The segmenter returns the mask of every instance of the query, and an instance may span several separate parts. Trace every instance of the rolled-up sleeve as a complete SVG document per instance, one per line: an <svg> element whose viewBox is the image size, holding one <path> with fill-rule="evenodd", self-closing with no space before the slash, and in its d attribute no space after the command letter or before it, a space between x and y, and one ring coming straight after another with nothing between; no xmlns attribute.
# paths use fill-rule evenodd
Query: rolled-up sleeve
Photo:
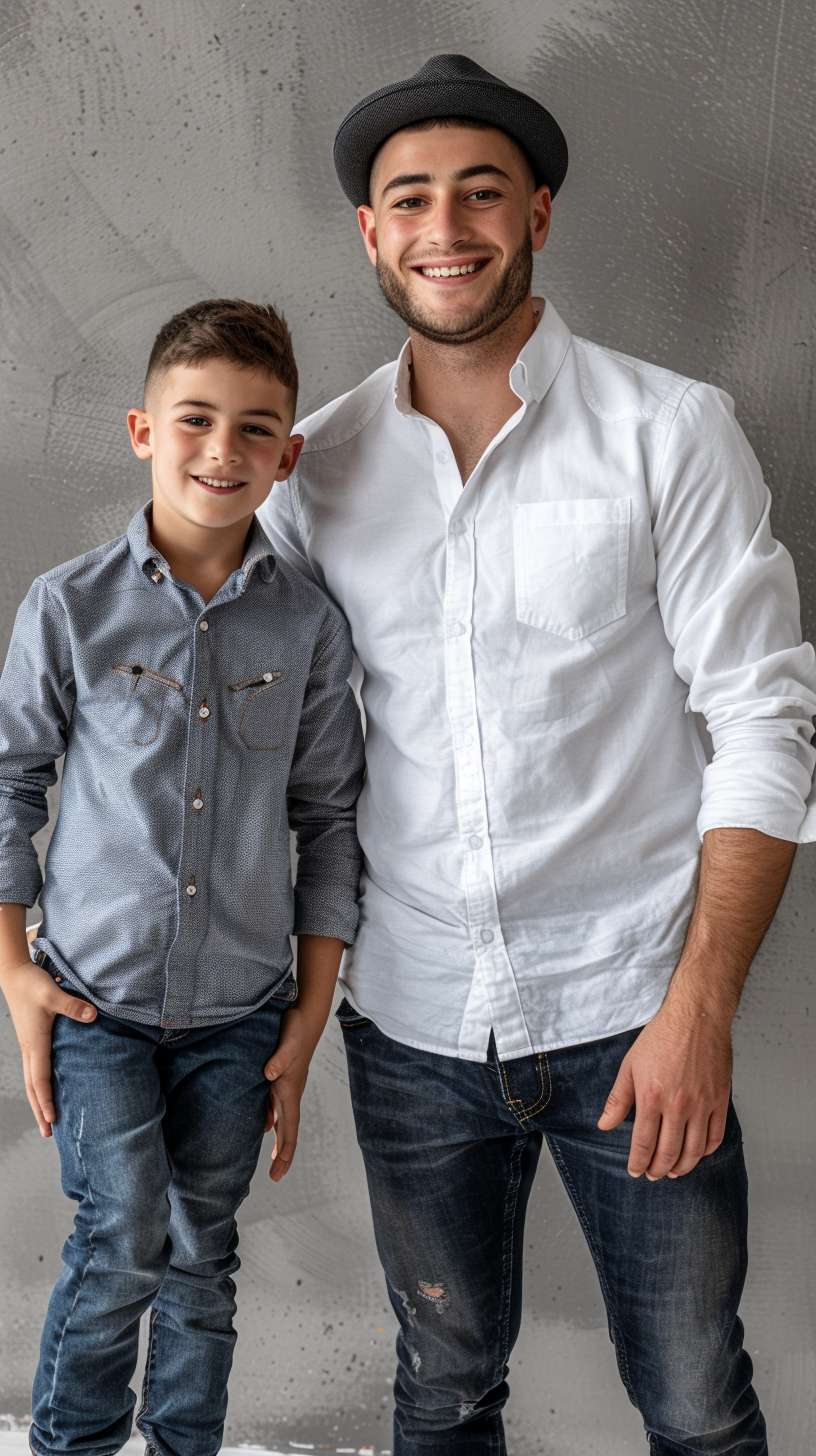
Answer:
<svg viewBox="0 0 816 1456"><path fill-rule="evenodd" d="M299 858L295 886L295 934L315 934L337 937L350 944L354 939L358 921L357 904L362 857L356 830L356 804L364 778L364 747L360 713L348 680L352 667L352 650L348 626L339 612L327 604L325 621L314 654L303 705L287 794L290 827L296 831Z"/></svg>
<svg viewBox="0 0 816 1456"><path fill-rule="evenodd" d="M705 771L698 827L700 835L715 827L749 827L794 843L816 838L816 810L807 808L816 756L811 741L816 703L816 662L811 644L802 642L797 588L792 558L770 532L770 497L758 463L734 415L732 400L712 386L694 384L684 393L667 436L656 492L653 534L656 549L658 598L677 673L689 686L687 709L705 715L714 754Z"/></svg>
<svg viewBox="0 0 816 1456"><path fill-rule="evenodd" d="M61 606L55 601L45 581L36 580L18 612L0 684L0 902L33 905L42 887L42 876L31 838L48 820L47 789L56 782L56 761L64 752L75 700L75 692L69 639Z"/></svg>

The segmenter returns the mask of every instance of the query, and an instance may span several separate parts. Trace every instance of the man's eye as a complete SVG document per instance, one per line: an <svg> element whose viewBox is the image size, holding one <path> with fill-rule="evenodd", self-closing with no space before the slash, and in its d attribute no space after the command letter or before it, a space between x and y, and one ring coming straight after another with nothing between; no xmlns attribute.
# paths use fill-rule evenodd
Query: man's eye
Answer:
<svg viewBox="0 0 816 1456"><path fill-rule="evenodd" d="M499 193L492 189L479 189L467 195L470 199L479 201L492 200L499 197Z"/></svg>
<svg viewBox="0 0 816 1456"><path fill-rule="evenodd" d="M418 197L406 197L398 200L395 204L396 207L405 210L417 208L423 204L423 199Z"/></svg>

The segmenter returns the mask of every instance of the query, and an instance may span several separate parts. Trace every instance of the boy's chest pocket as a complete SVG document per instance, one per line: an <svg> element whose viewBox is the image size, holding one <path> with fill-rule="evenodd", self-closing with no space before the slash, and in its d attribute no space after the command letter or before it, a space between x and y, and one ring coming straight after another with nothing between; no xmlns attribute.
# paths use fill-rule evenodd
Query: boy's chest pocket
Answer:
<svg viewBox="0 0 816 1456"><path fill-rule="evenodd" d="M283 670L265 669L253 676L229 685L229 691L234 700L234 709L238 736L248 749L271 751L281 748L287 740L290 716L288 697Z"/></svg>
<svg viewBox="0 0 816 1456"><path fill-rule="evenodd" d="M113 704L120 733L138 746L149 746L159 740L169 714L174 706L183 699L182 685L168 676L155 672L141 663L129 664L117 663L112 668L124 680Z"/></svg>
<svg viewBox="0 0 816 1456"><path fill-rule="evenodd" d="M629 498L600 498L525 503L516 505L513 521L516 616L523 623L577 641L625 615L631 502Z"/></svg>

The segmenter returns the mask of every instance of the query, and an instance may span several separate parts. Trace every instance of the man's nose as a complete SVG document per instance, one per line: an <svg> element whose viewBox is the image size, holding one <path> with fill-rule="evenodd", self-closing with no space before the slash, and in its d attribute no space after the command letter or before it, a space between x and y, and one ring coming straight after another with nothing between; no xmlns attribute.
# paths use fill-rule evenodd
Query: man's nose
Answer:
<svg viewBox="0 0 816 1456"><path fill-rule="evenodd" d="M441 249L449 249L459 243L467 241L473 234L467 214L456 197L443 196L438 198L430 216L430 225L429 240Z"/></svg>

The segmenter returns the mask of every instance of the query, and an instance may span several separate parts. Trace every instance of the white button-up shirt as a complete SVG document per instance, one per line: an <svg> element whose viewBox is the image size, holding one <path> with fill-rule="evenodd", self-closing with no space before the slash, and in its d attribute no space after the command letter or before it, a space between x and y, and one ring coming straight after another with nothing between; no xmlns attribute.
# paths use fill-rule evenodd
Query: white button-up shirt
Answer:
<svg viewBox="0 0 816 1456"><path fill-rule="evenodd" d="M816 811L806 810L815 754L810 746L816 691L813 648L801 642L796 584L790 556L770 533L768 492L728 395L573 337L550 304L509 374L520 406L490 444L464 487L444 430L411 408L409 348L354 390L302 422L306 443L295 475L275 489L260 517L277 551L325 587L347 616L363 673L361 693L367 722L367 780L357 813L364 858L360 930L342 970L342 987L353 1005L395 1040L435 1052L484 1061L491 1028L502 1060L603 1037L640 1025L657 1012L680 954L695 895L701 833L718 826L751 827L790 841L816 838Z"/></svg>

